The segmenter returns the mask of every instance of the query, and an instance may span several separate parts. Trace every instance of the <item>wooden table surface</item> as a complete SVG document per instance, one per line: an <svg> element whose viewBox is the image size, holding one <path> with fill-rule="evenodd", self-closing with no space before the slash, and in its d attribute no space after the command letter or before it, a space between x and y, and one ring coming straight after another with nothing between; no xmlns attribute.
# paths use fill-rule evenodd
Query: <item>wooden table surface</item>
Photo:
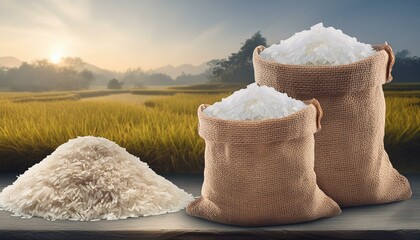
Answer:
<svg viewBox="0 0 420 240"><path fill-rule="evenodd" d="M223 225L188 216L184 211L157 216L113 221L85 222L59 221L52 222L40 218L22 219L18 217L12 217L10 212L0 211L0 239L420 239L420 175L408 175L414 193L413 198L407 201L382 205L358 207L343 209L342 215L332 218L319 220L307 223L257 228L245 228ZM199 196L203 179L202 175L169 175L165 177L195 196ZM17 177L12 175L0 175L0 190L12 183Z"/></svg>

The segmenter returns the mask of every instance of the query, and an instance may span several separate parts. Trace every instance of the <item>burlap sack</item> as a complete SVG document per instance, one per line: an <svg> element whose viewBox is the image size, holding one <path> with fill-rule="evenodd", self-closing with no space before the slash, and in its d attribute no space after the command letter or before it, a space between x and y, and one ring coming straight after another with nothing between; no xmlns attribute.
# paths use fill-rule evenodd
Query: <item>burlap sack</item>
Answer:
<svg viewBox="0 0 420 240"><path fill-rule="evenodd" d="M208 106L203 104L198 109L199 127L199 134L206 142L204 180L201 192L202 196L191 203L186 210L189 215L227 224L243 226L256 226L282 224L301 222L338 215L341 211L337 204L320 190L317 185L314 169L314 134L320 127L322 112L317 101L312 100L307 108L284 118L258 121L236 121L219 119L206 116L202 111Z"/></svg>
<svg viewBox="0 0 420 240"><path fill-rule="evenodd" d="M378 51L375 55L354 63L335 66L325 66L285 65L264 59L258 54L265 48L261 46L254 49L253 60L256 82L261 85L267 85L298 99L305 99L316 98L320 103L324 111L323 130L315 136L315 170L319 187L342 207L393 202L410 198L412 193L408 181L393 168L384 149L385 102L382 84L392 80L391 72L394 61L394 56L390 45L382 45L373 47Z"/></svg>

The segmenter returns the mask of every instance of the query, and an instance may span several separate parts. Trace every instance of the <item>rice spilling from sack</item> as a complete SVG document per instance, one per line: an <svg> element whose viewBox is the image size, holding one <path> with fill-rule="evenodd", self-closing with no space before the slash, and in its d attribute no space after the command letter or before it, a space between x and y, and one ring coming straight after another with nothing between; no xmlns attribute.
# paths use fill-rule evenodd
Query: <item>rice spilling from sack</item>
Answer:
<svg viewBox="0 0 420 240"><path fill-rule="evenodd" d="M275 61L279 63L286 64L315 65L333 65L348 64L365 58L371 56L376 53L370 44L358 42L356 38L344 34L340 29L336 29L332 27L325 28L321 22L311 27L310 30L306 30L296 33L288 39L280 41L280 44L275 44L263 50L260 55L265 59Z"/></svg>
<svg viewBox="0 0 420 240"><path fill-rule="evenodd" d="M193 200L192 196L157 174L138 158L130 154L123 148L108 139L88 136L72 139L57 148L54 152L39 163L30 168L11 185L5 188L0 194L0 208L13 212L13 216L20 216L24 218L35 216L42 217L49 220L64 219L80 221L92 221L104 219L108 220L125 219L131 217L135 217L155 215L178 211L184 208Z"/></svg>
<svg viewBox="0 0 420 240"><path fill-rule="evenodd" d="M255 83L248 85L246 89L242 89L235 92L227 98L223 98L221 102L217 102L202 111L208 116L228 120L260 120L280 118L285 117L301 110L307 106L304 102L291 98L287 94L276 91L274 88L265 86L259 86Z"/></svg>

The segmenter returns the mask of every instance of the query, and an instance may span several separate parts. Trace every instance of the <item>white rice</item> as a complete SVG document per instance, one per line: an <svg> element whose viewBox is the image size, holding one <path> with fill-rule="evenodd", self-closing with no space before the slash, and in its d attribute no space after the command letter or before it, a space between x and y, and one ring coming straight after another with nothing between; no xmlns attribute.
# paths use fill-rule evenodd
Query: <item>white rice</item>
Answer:
<svg viewBox="0 0 420 240"><path fill-rule="evenodd" d="M226 98L223 98L221 102L217 102L203 110L206 115L217 118L229 120L259 120L279 118L285 117L291 114L301 110L307 106L304 102L291 98L285 93L278 92L273 88L265 86L259 86L255 83L248 85L246 89L242 89L235 92L230 96Z"/></svg>
<svg viewBox="0 0 420 240"><path fill-rule="evenodd" d="M331 27L325 28L321 22L311 27L311 29L296 33L288 39L280 41L280 44L274 44L260 53L261 57L284 64L317 65L338 65L351 63L366 58L376 53L370 44L358 42L356 38L348 36L338 29Z"/></svg>
<svg viewBox="0 0 420 240"><path fill-rule="evenodd" d="M34 216L41 217L49 220L64 219L79 221L95 221L103 219L109 220L124 219L131 217L147 216L179 211L184 208L193 200L192 196L157 174L138 158L132 155L112 141L103 138L87 136L73 139L58 147L54 152L39 163L30 168L11 185L3 189L0 195L0 208L13 212L13 216L19 216L25 218Z"/></svg>

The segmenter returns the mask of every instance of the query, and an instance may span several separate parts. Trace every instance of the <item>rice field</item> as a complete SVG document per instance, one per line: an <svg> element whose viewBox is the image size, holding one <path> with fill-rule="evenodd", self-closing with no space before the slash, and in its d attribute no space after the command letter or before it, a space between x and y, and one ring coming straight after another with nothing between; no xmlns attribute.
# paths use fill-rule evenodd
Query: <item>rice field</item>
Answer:
<svg viewBox="0 0 420 240"><path fill-rule="evenodd" d="M57 147L71 138L88 135L101 136L116 142L127 149L131 153L139 157L159 173L178 172L202 172L203 166L204 141L197 135L197 124L196 113L198 106L202 103L212 104L231 93L221 90L209 93L197 92L188 92L180 93L173 89L167 94L162 95L152 94L141 94L137 92L122 90L113 92L105 91L63 92L43 94L17 93L0 93L0 172L22 172L48 155ZM386 92L387 114L385 144L394 165L405 172L420 172L420 165L418 161L420 145L420 93L409 95Z"/></svg>
<svg viewBox="0 0 420 240"><path fill-rule="evenodd" d="M420 97L420 93L416 96L404 97L388 96L385 93L386 99L386 107L387 105L386 119L385 136L384 140L385 146L392 162L398 170L408 173L420 173Z"/></svg>
<svg viewBox="0 0 420 240"><path fill-rule="evenodd" d="M149 105L155 97L153 95L148 106L139 102L128 104L124 101L94 100L73 100L41 102L37 101L13 102L10 96L0 100L0 171L23 171L49 154L57 147L71 138L88 135L105 137L124 147L131 153L138 156L155 170L160 173L173 172L197 172L203 169L203 161L204 142L198 137L195 111L202 102L212 103L227 95L225 94L178 94L170 97L160 97L153 106ZM181 105L190 111L178 112L174 110L168 111L169 105L176 106L179 110ZM143 94L138 96L144 99Z"/></svg>

